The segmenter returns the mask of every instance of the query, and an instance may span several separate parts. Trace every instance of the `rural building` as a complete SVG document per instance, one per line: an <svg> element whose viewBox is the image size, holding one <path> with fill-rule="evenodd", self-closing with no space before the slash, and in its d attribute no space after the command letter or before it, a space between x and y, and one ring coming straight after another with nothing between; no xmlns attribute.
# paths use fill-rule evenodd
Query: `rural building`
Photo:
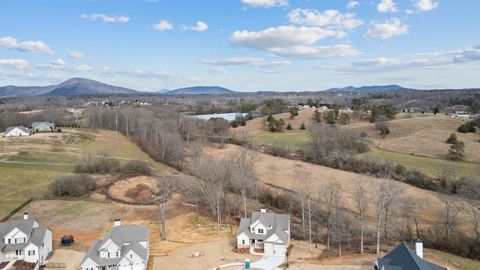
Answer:
<svg viewBox="0 0 480 270"><path fill-rule="evenodd" d="M220 118L225 120L229 122L235 121L237 117L241 117L245 118L249 115L246 113L222 113L218 114L213 114L195 115L192 117L203 120L209 120L213 118Z"/></svg>
<svg viewBox="0 0 480 270"><path fill-rule="evenodd" d="M37 269L41 266L46 264L46 260L52 251L52 231L48 228L44 227L40 227L37 220L29 218L28 213L25 213L23 219L0 223L0 263L7 262L11 265L15 263L28 263L32 265L32 269Z"/></svg>
<svg viewBox="0 0 480 270"><path fill-rule="evenodd" d="M55 129L55 123L43 122L33 122L32 124L32 128L33 132L37 133L38 132L53 132Z"/></svg>
<svg viewBox="0 0 480 270"><path fill-rule="evenodd" d="M385 256L376 260L374 269L377 270L446 270L448 269L429 262L423 259L423 242L420 240L416 240L416 247L415 252L403 242Z"/></svg>
<svg viewBox="0 0 480 270"><path fill-rule="evenodd" d="M146 228L136 225L121 225L121 221L117 218L115 220L113 229L108 232L105 239L95 241L91 246L85 256L80 265L80 270L114 269L117 270L142 270L146 269L149 255L149 232Z"/></svg>
<svg viewBox="0 0 480 270"><path fill-rule="evenodd" d="M261 209L260 212L253 212L250 218L242 218L240 224L237 236L237 249L263 249L265 254L285 254L289 245L290 239L290 216L286 214L267 213L266 209Z"/></svg>
<svg viewBox="0 0 480 270"><path fill-rule="evenodd" d="M4 133L3 137L15 137L30 136L32 132L27 128L23 126L16 126L14 127L8 127Z"/></svg>

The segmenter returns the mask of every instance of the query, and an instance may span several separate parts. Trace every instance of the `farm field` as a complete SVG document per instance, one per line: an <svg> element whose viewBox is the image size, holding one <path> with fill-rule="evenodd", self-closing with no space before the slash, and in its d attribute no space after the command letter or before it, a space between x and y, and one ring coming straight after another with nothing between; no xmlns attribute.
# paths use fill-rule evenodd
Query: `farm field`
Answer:
<svg viewBox="0 0 480 270"><path fill-rule="evenodd" d="M437 177L439 168L446 166L453 167L458 176L473 176L480 179L480 134L476 133L464 134L456 132L458 138L465 143L465 156L464 161L451 161L446 159L449 145L444 142L449 135L455 131L458 126L465 122L465 120L456 118L453 119L445 115L421 114L414 114L400 113L397 119L389 122L391 133L386 138L382 138L374 128L374 124L363 122L359 122L344 126L337 126L341 128L351 128L360 132L366 132L370 147L370 151L360 156L367 156L386 159L396 164L402 165L408 168L417 170L433 177ZM307 131L286 131L279 133L272 133L261 128L261 117L247 122L247 126L239 128L239 130L246 130L250 132L253 143L257 145L272 145L285 146L291 150L305 149L311 140L307 124ZM299 112L300 122L307 121L311 114L312 109ZM287 117L288 114L281 114ZM231 132L238 132L236 129Z"/></svg>

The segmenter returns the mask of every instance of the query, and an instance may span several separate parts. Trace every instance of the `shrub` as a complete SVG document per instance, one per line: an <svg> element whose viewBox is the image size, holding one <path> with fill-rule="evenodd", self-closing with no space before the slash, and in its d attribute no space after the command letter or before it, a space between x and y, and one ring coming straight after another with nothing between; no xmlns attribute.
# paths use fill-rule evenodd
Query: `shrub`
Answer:
<svg viewBox="0 0 480 270"><path fill-rule="evenodd" d="M457 130L458 132L463 133L472 133L476 132L475 123L474 121L470 121L460 126Z"/></svg>
<svg viewBox="0 0 480 270"><path fill-rule="evenodd" d="M237 128L239 126L237 121L235 120L233 120L230 124L232 128Z"/></svg>
<svg viewBox="0 0 480 270"><path fill-rule="evenodd" d="M339 123L343 125L348 125L350 122L350 118L351 118L349 114L345 113L341 113L339 119Z"/></svg>
<svg viewBox="0 0 480 270"><path fill-rule="evenodd" d="M111 157L107 155L100 156L95 158L89 155L74 167L74 173L93 174L117 174L120 170L120 163L118 160Z"/></svg>
<svg viewBox="0 0 480 270"><path fill-rule="evenodd" d="M292 130L292 127L290 123L288 123L286 129L288 130Z"/></svg>
<svg viewBox="0 0 480 270"><path fill-rule="evenodd" d="M458 141L456 134L454 133L452 133L446 141L446 143L451 144L452 144Z"/></svg>
<svg viewBox="0 0 480 270"><path fill-rule="evenodd" d="M336 123L336 115L334 111L328 111L325 116L325 119L326 123L332 125Z"/></svg>
<svg viewBox="0 0 480 270"><path fill-rule="evenodd" d="M128 162L121 168L121 173L129 175L147 175L147 176L152 174L152 171L150 166L147 162L138 160L132 160Z"/></svg>
<svg viewBox="0 0 480 270"><path fill-rule="evenodd" d="M367 137L367 133L363 131L360 133L360 137L364 138Z"/></svg>
<svg viewBox="0 0 480 270"><path fill-rule="evenodd" d="M60 176L56 178L50 186L50 190L52 194L59 197L66 196L80 197L86 195L95 190L96 186L95 181L91 176L84 174L79 174L81 175L76 175Z"/></svg>
<svg viewBox="0 0 480 270"><path fill-rule="evenodd" d="M464 147L465 147L463 142L457 140L457 141L451 144L449 151L449 158L452 160L460 160L463 156L464 151Z"/></svg>
<svg viewBox="0 0 480 270"><path fill-rule="evenodd" d="M306 128L305 124L303 122L300 127L300 130L305 130Z"/></svg>
<svg viewBox="0 0 480 270"><path fill-rule="evenodd" d="M317 109L315 109L312 115L313 119L317 122L320 123L321 121L322 116L319 110Z"/></svg>
<svg viewBox="0 0 480 270"><path fill-rule="evenodd" d="M298 108L296 107L291 107L290 110L290 119L293 119L294 117L299 115L298 110Z"/></svg>

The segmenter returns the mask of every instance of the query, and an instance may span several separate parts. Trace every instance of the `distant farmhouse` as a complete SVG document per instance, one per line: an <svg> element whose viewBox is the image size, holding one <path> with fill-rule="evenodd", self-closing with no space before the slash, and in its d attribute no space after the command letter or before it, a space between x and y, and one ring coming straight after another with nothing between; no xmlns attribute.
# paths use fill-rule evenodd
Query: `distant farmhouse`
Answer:
<svg viewBox="0 0 480 270"><path fill-rule="evenodd" d="M32 125L32 129L34 133L43 132L54 132L55 130L55 123L43 122L33 122Z"/></svg>
<svg viewBox="0 0 480 270"><path fill-rule="evenodd" d="M235 121L237 117L241 117L245 118L249 115L246 113L221 113L219 114L210 114L196 115L192 116L197 119L206 120L214 119L216 118L220 118L225 120L229 122Z"/></svg>
<svg viewBox="0 0 480 270"><path fill-rule="evenodd" d="M105 239L95 241L91 246L81 263L80 270L95 270L99 269L126 270L142 270L146 269L149 255L149 230L137 225L121 225L120 219L115 219L114 226L112 230L108 232Z"/></svg>
<svg viewBox="0 0 480 270"><path fill-rule="evenodd" d="M250 218L242 218L240 224L237 236L237 249L248 249L252 250L257 249L263 249L265 254L285 254L290 243L290 216L286 214L267 213L266 209L261 209L260 212L254 212Z"/></svg>
<svg viewBox="0 0 480 270"><path fill-rule="evenodd" d="M41 266L46 264L46 260L52 251L52 231L48 228L44 227L40 227L37 220L29 218L28 213L25 213L23 219L0 223L0 263L8 262L6 269L9 269L8 265L12 266L15 262L22 261L31 265L32 269L37 270Z"/></svg>
<svg viewBox="0 0 480 270"><path fill-rule="evenodd" d="M423 259L423 242L417 239L416 244L415 252L403 242L398 246L382 258L378 258L375 263L374 269L377 270L446 270L448 269L429 262Z"/></svg>
<svg viewBox="0 0 480 270"><path fill-rule="evenodd" d="M33 132L29 129L23 126L15 126L13 127L8 127L4 133L3 136L6 137L15 137L30 136L32 133Z"/></svg>

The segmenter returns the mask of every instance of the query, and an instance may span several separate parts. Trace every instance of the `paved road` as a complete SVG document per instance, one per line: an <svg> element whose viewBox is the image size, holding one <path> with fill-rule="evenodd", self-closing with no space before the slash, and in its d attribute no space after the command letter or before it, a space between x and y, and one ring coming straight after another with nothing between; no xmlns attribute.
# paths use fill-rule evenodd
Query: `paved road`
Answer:
<svg viewBox="0 0 480 270"><path fill-rule="evenodd" d="M277 267L281 266L284 263L285 259L285 255L264 255L261 259L257 261L252 263L251 267L253 268L251 269L267 270L271 270L278 269Z"/></svg>

